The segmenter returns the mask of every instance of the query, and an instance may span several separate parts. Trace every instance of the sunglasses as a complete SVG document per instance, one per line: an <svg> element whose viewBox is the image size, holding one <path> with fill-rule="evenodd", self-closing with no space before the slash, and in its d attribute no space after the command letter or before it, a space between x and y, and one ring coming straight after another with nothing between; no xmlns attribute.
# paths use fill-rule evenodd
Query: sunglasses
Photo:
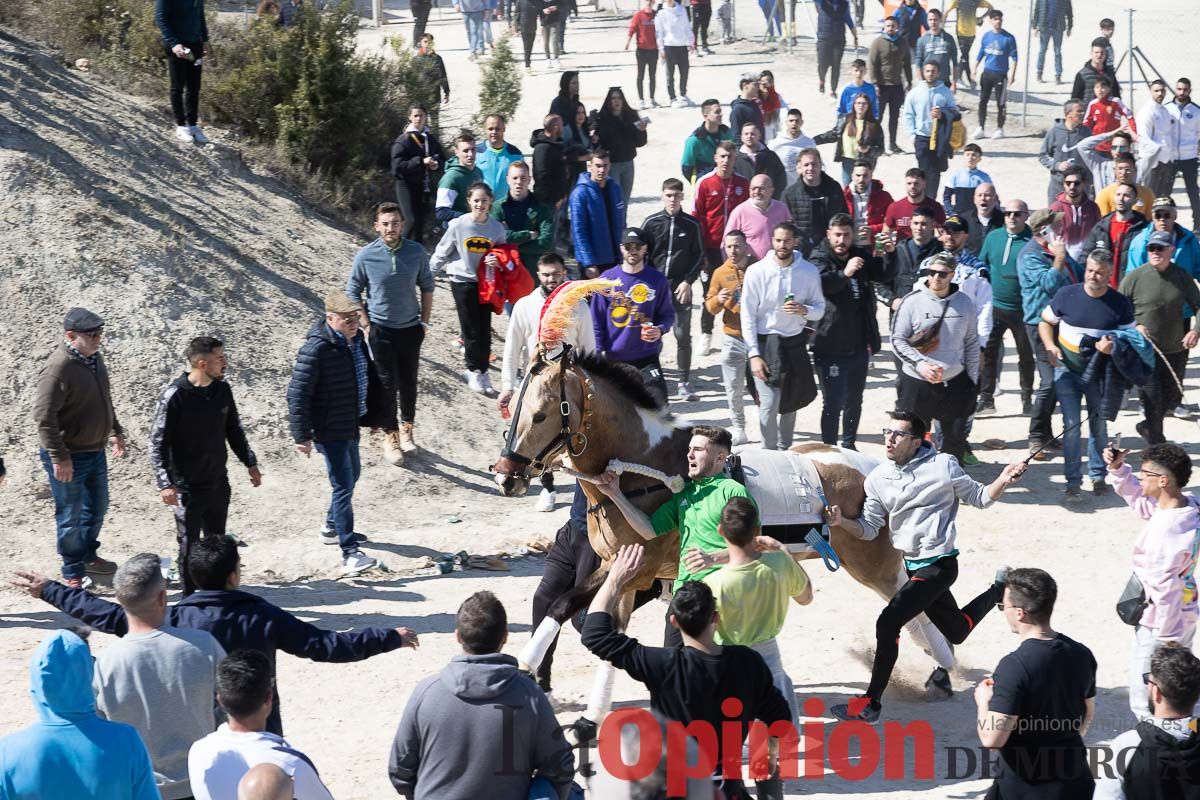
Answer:
<svg viewBox="0 0 1200 800"><path fill-rule="evenodd" d="M1168 250L1168 247L1163 245L1157 244L1149 245L1147 249L1150 252L1162 252Z"/></svg>
<svg viewBox="0 0 1200 800"><path fill-rule="evenodd" d="M1005 217L1017 217L1024 216L1029 212L1023 211L1011 211L1007 210L1003 212Z"/></svg>
<svg viewBox="0 0 1200 800"><path fill-rule="evenodd" d="M93 340L97 340L102 337L104 333L103 328L91 331L77 331L78 335L86 337Z"/></svg>
<svg viewBox="0 0 1200 800"><path fill-rule="evenodd" d="M954 273L950 271L928 269L927 274L931 277L935 277L944 279L952 277Z"/></svg>
<svg viewBox="0 0 1200 800"><path fill-rule="evenodd" d="M1065 186L1077 186L1082 185L1082 181L1075 180L1073 181L1064 181L1063 184Z"/></svg>
<svg viewBox="0 0 1200 800"><path fill-rule="evenodd" d="M357 324L360 322L360 318L357 312L351 313L333 313L334 316L340 319L343 323L350 324L350 323Z"/></svg>
<svg viewBox="0 0 1200 800"><path fill-rule="evenodd" d="M1153 219L1173 219L1175 216L1174 212L1170 211L1160 211L1162 210L1153 212Z"/></svg>
<svg viewBox="0 0 1200 800"><path fill-rule="evenodd" d="M1148 470L1144 469L1140 469L1137 473L1143 477L1162 477L1165 475L1162 473Z"/></svg>
<svg viewBox="0 0 1200 800"><path fill-rule="evenodd" d="M622 245L623 248L627 250L640 250L645 248L647 246L645 244L634 242L627 242Z"/></svg>

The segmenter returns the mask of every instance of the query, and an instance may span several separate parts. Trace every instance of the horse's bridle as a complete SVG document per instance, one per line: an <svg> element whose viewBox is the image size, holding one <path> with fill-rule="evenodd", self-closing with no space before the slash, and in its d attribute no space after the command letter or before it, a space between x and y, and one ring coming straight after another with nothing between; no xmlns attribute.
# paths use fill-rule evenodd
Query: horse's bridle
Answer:
<svg viewBox="0 0 1200 800"><path fill-rule="evenodd" d="M594 398L594 387L592 381L572 359L570 345L565 345L559 359L560 431L532 458L522 455L514 447L523 399L532 379L540 371L536 366L526 374L512 412L512 418L500 458L525 467L526 477L538 477L548 471L550 461L564 448L572 458L582 455L588 447L588 439L585 431L591 428L591 409L588 401ZM580 428L572 433L570 429L571 406L567 397L566 378L568 368L579 378L582 388L580 403ZM544 349L539 344L541 364L546 365Z"/></svg>

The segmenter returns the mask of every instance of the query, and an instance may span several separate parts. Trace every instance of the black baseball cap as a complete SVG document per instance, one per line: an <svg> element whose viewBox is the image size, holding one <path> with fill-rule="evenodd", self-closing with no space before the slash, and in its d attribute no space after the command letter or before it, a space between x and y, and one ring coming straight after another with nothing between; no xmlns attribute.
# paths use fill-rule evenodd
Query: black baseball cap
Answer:
<svg viewBox="0 0 1200 800"><path fill-rule="evenodd" d="M960 215L953 215L947 218L943 226L944 230L951 233L969 233L969 228L965 220Z"/></svg>
<svg viewBox="0 0 1200 800"><path fill-rule="evenodd" d="M644 246L648 244L641 228L637 227L627 227L622 234L621 245L632 243L640 244Z"/></svg>

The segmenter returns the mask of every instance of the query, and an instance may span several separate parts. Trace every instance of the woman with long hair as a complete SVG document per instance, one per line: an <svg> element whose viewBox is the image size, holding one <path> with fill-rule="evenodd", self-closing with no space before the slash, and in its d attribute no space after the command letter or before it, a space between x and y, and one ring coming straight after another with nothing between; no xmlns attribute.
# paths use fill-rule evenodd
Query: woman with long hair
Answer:
<svg viewBox="0 0 1200 800"><path fill-rule="evenodd" d="M774 74L769 70L763 70L759 77L759 95L758 102L763 118L763 144L769 142L775 138L780 129L780 121L788 106L786 101L776 92Z"/></svg>
<svg viewBox="0 0 1200 800"><path fill-rule="evenodd" d="M610 175L621 187L627 209L631 197L635 174L634 160L637 154L637 149L647 143L646 120L641 119L629 105L620 87L610 87L603 104L596 116L596 133L599 145L609 151L612 161Z"/></svg>
<svg viewBox="0 0 1200 800"><path fill-rule="evenodd" d="M860 160L869 163L873 168L884 151L885 140L883 130L873 113L869 97L865 94L858 94L852 102L852 112L840 118L833 129L813 137L816 144L836 143L835 160L842 163L842 186L849 184L855 162Z"/></svg>

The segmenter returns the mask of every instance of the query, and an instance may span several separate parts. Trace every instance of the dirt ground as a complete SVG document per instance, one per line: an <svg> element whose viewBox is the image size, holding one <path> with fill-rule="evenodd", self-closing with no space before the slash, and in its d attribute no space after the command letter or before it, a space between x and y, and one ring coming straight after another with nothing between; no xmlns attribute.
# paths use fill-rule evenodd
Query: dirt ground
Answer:
<svg viewBox="0 0 1200 800"><path fill-rule="evenodd" d="M509 652L516 654L528 638L531 599L543 565L519 549L531 536L551 536L566 517L565 500L553 514L536 513L531 498L503 499L485 471L499 454L502 423L489 404L462 388L449 292L439 285L433 330L424 350L417 436L425 451L402 470L383 463L376 440L364 445L364 473L357 494L358 525L390 572L350 581L335 580L336 549L317 544L316 532L329 493L320 463L290 453L282 395L290 365L321 294L342 282L358 240L348 230L310 213L278 184L242 161L236 139L216 132L212 148L179 150L168 144L163 104L149 105L112 93L86 74L65 74L27 44L0 37L0 248L0 297L5 298L0 351L0 421L11 480L0 490L0 557L6 565L57 573L51 512L29 416L33 377L53 342L61 306L91 302L110 317L109 357L120 412L131 433L133 457L112 465L113 501L103 536L105 555L119 560L146 549L171 555L174 526L153 489L144 447L155 393L178 368L175 355L187 337L212 330L230 342L231 380L264 469L264 486L252 491L236 467L231 528L251 543L242 553L250 589L324 628L407 625L421 633L421 647L339 666L281 657L278 677L288 740L312 757L337 798L390 797L385 758L412 686L455 656L454 614L463 597L483 587L496 593L510 610ZM1133 724L1125 696L1130 633L1111 610L1129 572L1129 550L1139 525L1117 497L1091 498L1072 510L1062 506L1062 460L1033 465L1026 477L992 510L960 512L961 598L985 587L998 564L1047 568L1060 583L1055 627L1091 647L1098 660L1098 715L1087 742L1101 744ZM958 652L952 700L926 702L921 685L933 665L906 639L884 710L888 720L928 720L937 736L934 779L887 779L880 768L863 781L833 776L789 783L788 796L976 797L990 784L956 747L978 750L971 690L1017 642L999 619L989 618ZM811 566L817 596L809 607L794 610L780 639L786 664L801 696L832 705L865 688L879 601L846 576ZM1034 156L1103 15L1126 19L1115 0L1099 0L1077 9L1079 30L1065 44L1067 86L1032 86L1027 127L1010 120L1007 140L981 143L1002 199L1018 195L1039 206L1046 176ZM833 101L817 95L812 41L787 56L755 40L744 40L692 65L689 97L733 99L738 73L771 67L786 101L803 108L810 136L833 126ZM0 701L0 735L34 719L26 689L28 657L42 636L65 621L53 608L6 589L0 593L0 678L10 689ZM570 23L564 66L582 71L583 97L591 108L613 84L634 95L632 54L621 51L627 19L588 9ZM639 159L631 222L656 210L658 185L677 172L682 139L698 123L698 109L658 109ZM973 441L1001 438L1007 450L976 450L984 463L971 472L985 482L1024 453L1026 422L1020 417L1012 349L995 415L977 420ZM477 71L465 58L465 35L457 15L443 8L430 19L454 86L454 102L444 116L465 119L476 111ZM557 652L555 688L565 722L576 718L586 700L594 662L568 629ZM1169 72L1186 0L1160 0L1138 18L1139 42ZM882 458L879 431L894 400L892 357L879 354L869 379L860 439L862 450ZM698 359L699 402L673 407L681 424L727 419L716 353ZM523 149L557 89L557 77L538 60L509 137ZM427 556L456 551L511 555L506 572L467 571L431 578L411 574ZM660 642L664 606L654 603L635 616L631 632L651 644ZM388 4L397 24L361 35L364 51L381 50L382 35L411 35L405 6ZM913 160L910 155L882 159L878 175L894 190ZM645 689L619 674L614 697L618 704L646 705ZM755 3L738 2L739 34L754 37L762 22ZM1192 422L1169 419L1166 433L1192 450L1200 437ZM1108 428L1138 448L1132 405ZM819 401L800 413L801 440L818 429ZM1029 3L1005 6L1014 33ZM976 95L963 91L958 99L973 109ZM1020 110L1019 79L1011 105ZM673 341L663 363L673 365Z"/></svg>

